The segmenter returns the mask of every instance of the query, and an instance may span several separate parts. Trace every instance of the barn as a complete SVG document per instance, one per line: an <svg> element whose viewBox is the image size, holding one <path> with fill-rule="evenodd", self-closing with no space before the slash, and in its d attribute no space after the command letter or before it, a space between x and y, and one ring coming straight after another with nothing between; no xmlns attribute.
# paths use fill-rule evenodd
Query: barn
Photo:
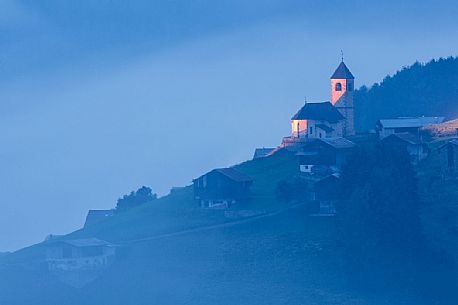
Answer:
<svg viewBox="0 0 458 305"><path fill-rule="evenodd" d="M193 180L194 195L194 199L199 202L200 206L204 208L227 208L238 202L247 200L250 194L249 190L253 181L251 177L233 168L219 168L211 171Z"/></svg>

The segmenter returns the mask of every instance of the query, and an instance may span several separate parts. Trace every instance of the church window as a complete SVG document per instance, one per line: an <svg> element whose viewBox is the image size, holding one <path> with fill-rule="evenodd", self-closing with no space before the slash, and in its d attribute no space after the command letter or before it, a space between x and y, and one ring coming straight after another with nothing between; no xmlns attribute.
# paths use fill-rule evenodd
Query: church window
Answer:
<svg viewBox="0 0 458 305"><path fill-rule="evenodd" d="M352 83L348 83L347 86L347 90L349 91L353 91L353 84Z"/></svg>
<svg viewBox="0 0 458 305"><path fill-rule="evenodd" d="M313 127L311 125L310 130L310 134L313 134Z"/></svg>
<svg viewBox="0 0 458 305"><path fill-rule="evenodd" d="M342 91L342 84L340 83L336 83L335 87L335 91Z"/></svg>

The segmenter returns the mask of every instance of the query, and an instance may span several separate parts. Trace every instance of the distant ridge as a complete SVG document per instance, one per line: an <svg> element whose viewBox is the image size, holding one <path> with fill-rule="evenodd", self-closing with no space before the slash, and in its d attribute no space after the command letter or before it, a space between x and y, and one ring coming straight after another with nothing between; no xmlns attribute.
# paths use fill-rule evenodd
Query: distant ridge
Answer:
<svg viewBox="0 0 458 305"><path fill-rule="evenodd" d="M448 120L458 117L458 57L449 57L436 60L435 59L425 64L417 62L410 66L403 68L392 76L388 76L380 83L376 83L370 89L364 86L358 89L355 93L355 105L356 127L358 131L366 131L373 128L376 121L381 118L390 118L408 116L443 116Z"/></svg>

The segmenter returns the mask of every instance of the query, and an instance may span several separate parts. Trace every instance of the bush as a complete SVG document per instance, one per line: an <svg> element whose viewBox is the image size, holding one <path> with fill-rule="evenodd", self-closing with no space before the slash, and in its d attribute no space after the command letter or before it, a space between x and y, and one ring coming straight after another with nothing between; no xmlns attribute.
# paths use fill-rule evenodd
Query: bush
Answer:
<svg viewBox="0 0 458 305"><path fill-rule="evenodd" d="M129 195L125 195L121 198L118 199L116 207L116 211L123 211L135 207L145 204L145 203L153 201L157 199L157 194L153 193L151 188L144 186L143 186L134 192L133 190Z"/></svg>

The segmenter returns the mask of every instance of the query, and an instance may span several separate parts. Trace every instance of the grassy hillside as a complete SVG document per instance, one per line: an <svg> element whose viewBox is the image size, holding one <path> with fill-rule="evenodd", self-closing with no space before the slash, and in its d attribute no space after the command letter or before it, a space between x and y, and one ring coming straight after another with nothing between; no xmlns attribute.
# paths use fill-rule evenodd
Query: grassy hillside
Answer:
<svg viewBox="0 0 458 305"><path fill-rule="evenodd" d="M170 194L152 202L125 212L117 214L113 217L87 228L72 233L63 238L75 238L96 237L116 243L195 228L233 221L233 218L226 217L224 210L217 210L201 209L193 198L192 185L183 188L179 188ZM286 204L275 199L275 190L277 183L298 173L298 166L294 154L284 150L279 151L270 157L247 161L236 166L237 169L251 176L254 180L251 190L251 201L235 206L230 210L249 210L255 213L264 213L284 208ZM0 264L5 263L16 263L26 261L38 261L44 259L44 250L39 244L21 250L0 260Z"/></svg>
<svg viewBox="0 0 458 305"><path fill-rule="evenodd" d="M334 237L332 218L307 217L305 209L298 208L275 216L240 225L141 243L130 248L128 253L99 278L82 289L66 287L49 277L30 272L19 276L10 276L4 272L0 282L0 303L12 305L21 304L64 304L68 305L93 304L172 304L223 304L227 305L252 304L340 304L421 304L413 288L404 285L402 290L392 289L400 283L389 285L382 291L371 291L349 284L348 275L339 259L340 248ZM21 280L27 275L28 281Z"/></svg>
<svg viewBox="0 0 458 305"><path fill-rule="evenodd" d="M7 257L9 264L1 267L0 288L0 304L18 305L33 304L64 304L68 305L93 304L200 304L292 304L378 304L433 304L437 300L414 280L407 282L391 273L379 281L386 283L380 288L367 287L356 281L342 256L343 247L337 237L335 219L331 217L311 217L304 206L292 207L276 200L274 192L277 182L297 174L297 165L294 155L285 151L281 151L271 157L242 163L237 168L255 179L252 189L252 200L234 210L250 209L256 211L284 211L277 214L231 225L222 210L201 210L192 199L192 188L185 187L155 202L129 211L90 228L73 233L67 237L96 236L116 242L158 235L193 228L224 223L228 225L130 244L121 248L117 261L96 280L79 289L65 285L41 269L39 264L33 265L26 263L43 259L41 246L28 248ZM458 186L456 180L442 181L440 175L440 162L436 148L443 144L443 140L432 144L432 154L418 166L418 176L421 192L423 225L429 241L437 251L443 251L451 261L458 259L458 239L455 233L458 226L457 210Z"/></svg>
<svg viewBox="0 0 458 305"><path fill-rule="evenodd" d="M370 88L363 87L355 92L355 112L357 129L361 131L372 129L376 121L381 118L388 118L402 116L443 116L449 119L458 117L457 93L458 91L458 58L454 57L445 59L433 60L425 64L416 63L410 66L405 67L392 76L388 76L380 83L375 84Z"/></svg>
<svg viewBox="0 0 458 305"><path fill-rule="evenodd" d="M95 236L112 241L120 241L162 234L229 221L225 216L225 210L216 210L200 209L197 202L193 198L192 185L184 188L178 189L169 195L158 200L124 213L120 213L111 219L83 230L73 233L71 237ZM277 183L282 180L295 175L298 171L297 161L292 153L283 150L270 157L245 162L236 166L237 169L251 176L254 180L251 190L251 198L249 202L233 206L232 210L253 210L261 213L283 208L285 204L276 200L274 192Z"/></svg>

